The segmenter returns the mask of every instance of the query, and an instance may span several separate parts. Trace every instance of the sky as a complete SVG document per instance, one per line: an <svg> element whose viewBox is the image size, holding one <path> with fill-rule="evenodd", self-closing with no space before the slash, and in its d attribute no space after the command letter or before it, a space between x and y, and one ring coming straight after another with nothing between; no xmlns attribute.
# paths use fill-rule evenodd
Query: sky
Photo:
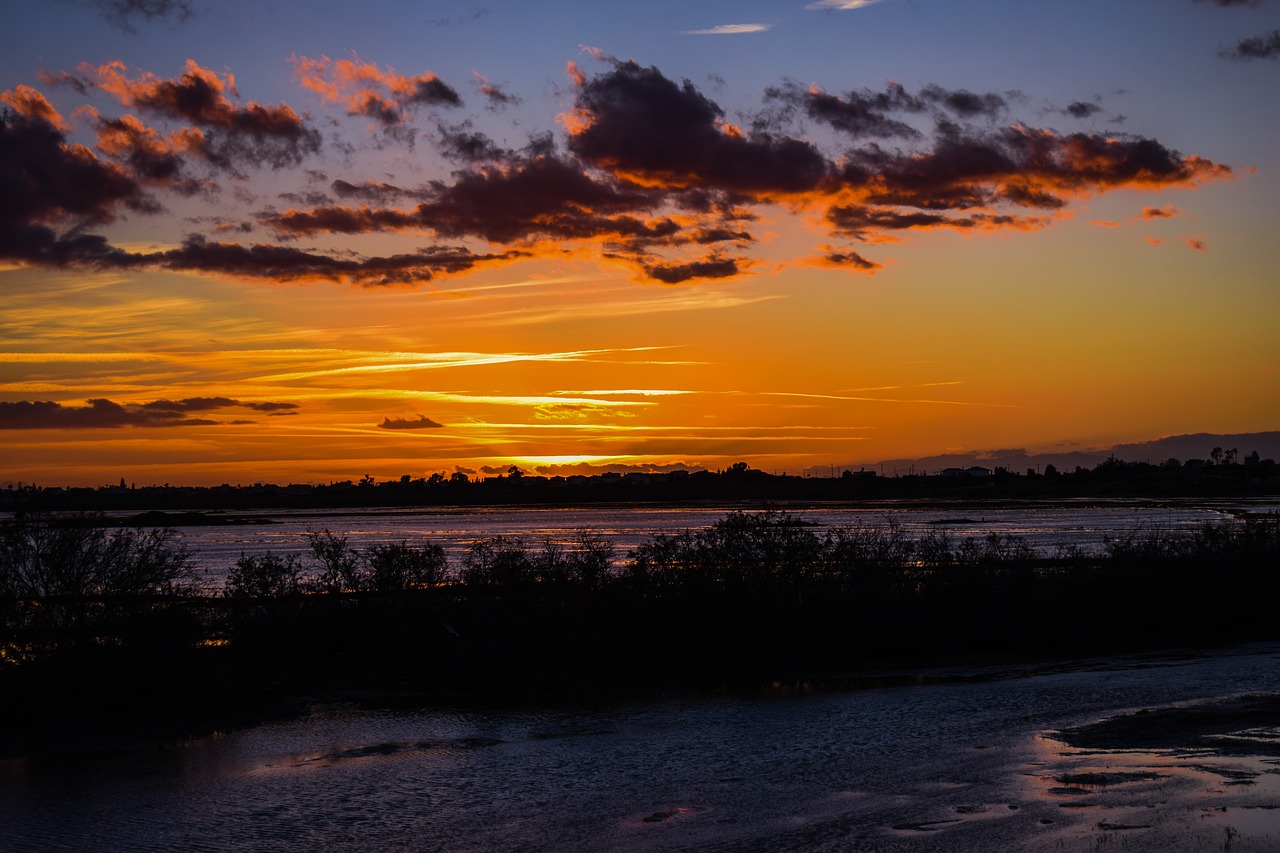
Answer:
<svg viewBox="0 0 1280 853"><path fill-rule="evenodd" d="M1189 433L1248 433L1280 429L1280 231L1280 0L779 0L775 2L202 2L198 0L52 0L5 4L0 57L0 482L57 485L311 482L521 470L542 475L749 465L776 473L821 473L888 460L1015 450L1031 454L1109 447Z"/></svg>

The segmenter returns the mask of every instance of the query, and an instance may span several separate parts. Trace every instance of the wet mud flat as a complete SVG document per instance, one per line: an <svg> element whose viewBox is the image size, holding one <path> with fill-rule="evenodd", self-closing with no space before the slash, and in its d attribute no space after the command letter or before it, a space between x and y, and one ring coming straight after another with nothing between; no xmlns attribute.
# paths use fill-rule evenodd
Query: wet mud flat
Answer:
<svg viewBox="0 0 1280 853"><path fill-rule="evenodd" d="M1044 734L1038 747L1042 758L1023 772L1029 788L1041 805L1054 804L1060 816L1048 814L1040 818L1048 831L1044 840L1062 844L1062 849L1108 849L1180 851L1280 851L1280 693L1252 693L1222 698L1140 709Z"/></svg>
<svg viewBox="0 0 1280 853"><path fill-rule="evenodd" d="M1016 668L936 670L855 690L774 691L484 707L318 696L297 714L161 745L119 743L112 750L75 750L0 759L0 849L127 851L194 849L587 853L681 851L928 853L1091 851L1279 851L1280 841L1280 645L1270 643L1204 652L1178 652Z"/></svg>

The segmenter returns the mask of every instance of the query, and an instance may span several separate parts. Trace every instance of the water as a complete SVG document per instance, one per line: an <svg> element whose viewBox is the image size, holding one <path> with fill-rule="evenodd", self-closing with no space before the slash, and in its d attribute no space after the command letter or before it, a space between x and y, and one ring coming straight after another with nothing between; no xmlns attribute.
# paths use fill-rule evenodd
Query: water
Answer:
<svg viewBox="0 0 1280 853"><path fill-rule="evenodd" d="M637 506L442 508L318 511L278 510L234 514L241 517L269 519L280 523L182 528L183 536L207 585L218 587L241 554L306 552L305 533L324 529L348 538L357 549L390 542L427 540L441 545L455 568L471 541L494 536L521 536L532 547L547 539L566 541L579 531L588 531L613 543L618 560L625 560L627 551L659 534L706 528L725 516L732 508ZM993 533L1023 537L1032 546L1047 552L1059 545L1073 544L1087 551L1099 549L1104 539L1139 529L1172 533L1191 530L1242 512L1280 512L1280 500L1167 502L1078 500L1048 503L973 505L945 508L891 502L869 507L837 505L782 507L818 529L881 526L892 521L914 536L929 530L944 530L957 539Z"/></svg>
<svg viewBox="0 0 1280 853"><path fill-rule="evenodd" d="M1123 710L1239 693L1280 690L1280 644L1193 655L1146 656L1011 673L989 680L810 695L649 699L596 706L503 709L378 707L351 703L319 703L299 719L241 729L165 747L76 750L0 762L0 850L55 850L642 851L710 850L759 851L1221 850L1280 850L1280 775L1275 756L1082 752L1048 738L1047 732Z"/></svg>

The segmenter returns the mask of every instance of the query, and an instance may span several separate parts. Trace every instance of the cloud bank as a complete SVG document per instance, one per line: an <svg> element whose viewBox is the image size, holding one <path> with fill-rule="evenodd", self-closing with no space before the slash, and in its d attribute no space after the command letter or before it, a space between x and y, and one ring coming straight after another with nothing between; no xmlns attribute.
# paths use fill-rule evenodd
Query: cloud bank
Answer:
<svg viewBox="0 0 1280 853"><path fill-rule="evenodd" d="M300 407L296 404L285 402L246 402L224 397L201 397L178 400L159 400L143 403L117 403L107 399L89 399L85 406L70 406L51 401L0 402L0 429L102 429L216 425L224 422L202 417L190 417L192 413L210 412L232 408L243 408L271 414L285 413Z"/></svg>
<svg viewBox="0 0 1280 853"><path fill-rule="evenodd" d="M1049 228L1076 202L1114 190L1187 188L1232 176L1230 168L1199 155L1185 155L1148 136L1039 127L1013 116L1021 92L973 92L932 83L913 92L897 84L833 92L785 81L768 88L744 121L732 122L725 109L689 81L670 78L657 68L594 53L594 74L570 62L570 104L557 118L559 133L538 132L513 148L478 130L468 117L450 124L442 117L466 106L457 88L428 70L408 76L363 59L292 58L301 89L362 122L378 144L405 142L413 155L453 163L451 174L411 188L352 172L333 179L305 164L324 156L323 140L311 117L289 105L241 101L234 76L189 63L170 80L114 62L43 76L45 83L64 93L109 99L129 112L111 116L86 103L70 123L43 92L24 84L0 94L0 259L20 265L107 270L170 270L279 281L325 281L366 286L411 285L534 257L594 258L598 263L625 267L637 281L669 285L739 277L762 267L763 253L757 224L766 206L804 217L819 229L810 256L783 259L781 264L814 265L870 274L883 265L865 248L933 230L1010 231ZM121 219L162 215L168 201L242 191L245 176L264 169L301 174L303 186L281 197L289 208L263 207L247 217L209 220L210 230L175 235L169 245L144 254L115 244L106 232ZM368 256L340 246L345 238L368 234L403 234L418 244L402 253ZM488 111L519 99L476 73L476 84ZM1093 119L1097 106L1080 100L1055 113L1069 121ZM412 144L428 137L435 151L418 155ZM229 241L231 233L255 235L253 240Z"/></svg>

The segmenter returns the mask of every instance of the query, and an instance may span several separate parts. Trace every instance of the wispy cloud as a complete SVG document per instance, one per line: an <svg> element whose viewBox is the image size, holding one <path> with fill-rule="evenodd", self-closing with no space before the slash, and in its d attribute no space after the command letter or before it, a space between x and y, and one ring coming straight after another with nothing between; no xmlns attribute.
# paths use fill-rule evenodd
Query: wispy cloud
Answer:
<svg viewBox="0 0 1280 853"><path fill-rule="evenodd" d="M703 29L682 30L681 35L733 35L766 32L772 27L768 24L756 23L738 23L734 24L725 24Z"/></svg>
<svg viewBox="0 0 1280 853"><path fill-rule="evenodd" d="M1253 37L1240 40L1233 48L1222 50L1222 55L1231 58L1243 60L1260 59L1280 59L1280 28L1259 36Z"/></svg>
<svg viewBox="0 0 1280 853"><path fill-rule="evenodd" d="M826 9L847 11L860 9L882 1L883 0L817 0L806 5L805 8L811 10L819 10Z"/></svg>
<svg viewBox="0 0 1280 853"><path fill-rule="evenodd" d="M531 362L572 362L614 360L602 357L618 354L658 350L666 347L637 347L621 349L602 349L539 353L464 353L454 352L432 353L386 353L362 354L357 360L375 362L321 368L262 376L252 381L275 382L353 374L386 373Z"/></svg>

